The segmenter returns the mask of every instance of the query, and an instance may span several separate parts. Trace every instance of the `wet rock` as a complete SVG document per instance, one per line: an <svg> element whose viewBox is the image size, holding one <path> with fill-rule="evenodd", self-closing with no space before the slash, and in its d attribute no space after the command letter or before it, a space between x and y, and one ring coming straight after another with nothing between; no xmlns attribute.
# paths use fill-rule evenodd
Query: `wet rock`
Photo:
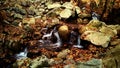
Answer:
<svg viewBox="0 0 120 68"><path fill-rule="evenodd" d="M62 3L64 4L62 5L58 3L53 3L52 5L48 5L48 9L52 9L52 7L54 11L55 9L56 14L60 15L61 18L65 18L66 19L70 17L71 16L75 17L73 16L75 16L75 11L77 14L81 13L81 9L77 6L73 5L73 3L69 2L64 2L66 3ZM53 14L52 11L51 13ZM63 8L64 8L64 9L63 10Z"/></svg>
<svg viewBox="0 0 120 68"><path fill-rule="evenodd" d="M22 19L23 18L21 14L15 14L14 17L16 19Z"/></svg>
<svg viewBox="0 0 120 68"><path fill-rule="evenodd" d="M120 64L120 57L119 59L120 55L120 44L118 45L116 45L115 48L113 48L107 51L106 53L106 57L105 57L101 60L103 60L103 67L107 68L111 68L109 67L114 68L119 68L120 67L119 62Z"/></svg>
<svg viewBox="0 0 120 68"><path fill-rule="evenodd" d="M13 10L17 13L24 15L26 14L26 10L21 8L13 7L12 10Z"/></svg>
<svg viewBox="0 0 120 68"><path fill-rule="evenodd" d="M105 23L98 20L91 20L86 26L86 30L89 30L98 31L101 27L107 25Z"/></svg>
<svg viewBox="0 0 120 68"><path fill-rule="evenodd" d="M74 6L73 5L71 2L66 2L61 6L66 8L69 9L73 9Z"/></svg>
<svg viewBox="0 0 120 68"><path fill-rule="evenodd" d="M92 31L87 31L83 33L81 37L83 40L87 40L94 44L98 46L107 47L108 47L108 45L111 39L111 36L105 34L100 32Z"/></svg>
<svg viewBox="0 0 120 68"><path fill-rule="evenodd" d="M106 51L106 57L111 56L111 58L114 57L120 56L120 43L118 44L113 48L109 50ZM120 60L119 58L118 60Z"/></svg>
<svg viewBox="0 0 120 68"><path fill-rule="evenodd" d="M116 30L118 35L120 35L120 25L109 25L106 27L112 28L110 29Z"/></svg>
<svg viewBox="0 0 120 68"><path fill-rule="evenodd" d="M19 25L19 22L18 21L14 21L13 23L12 21L12 25L17 26Z"/></svg>
<svg viewBox="0 0 120 68"><path fill-rule="evenodd" d="M77 68L102 68L102 60L100 59L94 59L94 58L86 62L78 62L77 64Z"/></svg>
<svg viewBox="0 0 120 68"><path fill-rule="evenodd" d="M35 68L44 67L48 66L48 63L49 59L45 56L42 56L38 57L34 59L33 60L31 63L30 68Z"/></svg>
<svg viewBox="0 0 120 68"><path fill-rule="evenodd" d="M72 15L72 10L69 9L65 9L60 13L60 17L63 18L67 19L68 18Z"/></svg>
<svg viewBox="0 0 120 68"><path fill-rule="evenodd" d="M56 56L59 58L67 58L65 57L69 54L67 53L70 53L70 50L68 49L66 49L62 51Z"/></svg>
<svg viewBox="0 0 120 68"><path fill-rule="evenodd" d="M35 7L36 6L32 5L28 8L28 11L27 11L29 15L35 15Z"/></svg>
<svg viewBox="0 0 120 68"><path fill-rule="evenodd" d="M68 59L67 57L67 61L66 59L63 63L68 64L75 64L75 61L72 59Z"/></svg>
<svg viewBox="0 0 120 68"><path fill-rule="evenodd" d="M15 68L24 67L28 67L30 65L31 59L29 58L23 58L25 59L18 60L14 63L13 63L12 67Z"/></svg>
<svg viewBox="0 0 120 68"><path fill-rule="evenodd" d="M65 65L64 68L76 68L76 65L74 64L67 64L69 65Z"/></svg>
<svg viewBox="0 0 120 68"><path fill-rule="evenodd" d="M44 12L46 10L42 8L39 9L40 12Z"/></svg>
<svg viewBox="0 0 120 68"><path fill-rule="evenodd" d="M78 17L83 18L90 18L91 16L91 14L83 12L79 14L78 13Z"/></svg>
<svg viewBox="0 0 120 68"><path fill-rule="evenodd" d="M52 4L51 4L47 6L49 8L47 9L59 8L61 7L61 4L59 3L54 3Z"/></svg>
<svg viewBox="0 0 120 68"><path fill-rule="evenodd" d="M117 34L117 30L116 29L112 29L112 28L106 26L102 26L99 31L106 34L107 35L111 36L112 37L116 36Z"/></svg>
<svg viewBox="0 0 120 68"><path fill-rule="evenodd" d="M26 24L24 23L31 24L35 24L35 18L24 18L22 21L22 23Z"/></svg>
<svg viewBox="0 0 120 68"><path fill-rule="evenodd" d="M82 12L80 8L81 7L75 6L75 10L77 14L80 14Z"/></svg>
<svg viewBox="0 0 120 68"><path fill-rule="evenodd" d="M28 10L28 14L31 15L35 15L35 11L33 10Z"/></svg>
<svg viewBox="0 0 120 68"><path fill-rule="evenodd" d="M89 20L87 19L83 19L83 23L82 21L83 24L88 24L89 22Z"/></svg>
<svg viewBox="0 0 120 68"><path fill-rule="evenodd" d="M58 30L60 36L63 40L67 40L69 32L68 26L66 25L62 25L64 26L60 26Z"/></svg>
<svg viewBox="0 0 120 68"><path fill-rule="evenodd" d="M79 32L82 33L86 31L95 31L100 32L106 35L111 37L115 37L117 34L117 30L115 29L115 25L114 27L110 27L110 26L105 24L105 23L100 21L96 19L91 20L87 25L86 25L82 27L81 25L80 28L82 29L79 29Z"/></svg>
<svg viewBox="0 0 120 68"><path fill-rule="evenodd" d="M16 3L15 6L16 7L20 9L22 9L22 6L20 4Z"/></svg>
<svg viewBox="0 0 120 68"><path fill-rule="evenodd" d="M58 64L63 63L63 59L61 58L53 58L54 60L53 64Z"/></svg>
<svg viewBox="0 0 120 68"><path fill-rule="evenodd" d="M55 25L60 24L60 22L58 18L53 18L51 21L51 23L49 23L49 27L51 27Z"/></svg>
<svg viewBox="0 0 120 68"><path fill-rule="evenodd" d="M48 63L51 65L53 65L55 63L54 60L55 59L50 59Z"/></svg>
<svg viewBox="0 0 120 68"><path fill-rule="evenodd" d="M78 24L82 24L83 23L81 18L78 18L77 21Z"/></svg>
<svg viewBox="0 0 120 68"><path fill-rule="evenodd" d="M120 43L120 39L116 39L114 40L113 40L109 43L112 45L119 45Z"/></svg>
<svg viewBox="0 0 120 68"><path fill-rule="evenodd" d="M111 68L109 67L113 68L117 68L115 59L113 58L107 58L103 60L103 67L107 68ZM118 63L118 62L117 61L117 63Z"/></svg>
<svg viewBox="0 0 120 68"><path fill-rule="evenodd" d="M21 5L25 7L29 7L31 4L31 2L26 0L22 1L21 0Z"/></svg>
<svg viewBox="0 0 120 68"><path fill-rule="evenodd" d="M26 10L25 9L21 9L20 12L20 14L25 15L26 14Z"/></svg>

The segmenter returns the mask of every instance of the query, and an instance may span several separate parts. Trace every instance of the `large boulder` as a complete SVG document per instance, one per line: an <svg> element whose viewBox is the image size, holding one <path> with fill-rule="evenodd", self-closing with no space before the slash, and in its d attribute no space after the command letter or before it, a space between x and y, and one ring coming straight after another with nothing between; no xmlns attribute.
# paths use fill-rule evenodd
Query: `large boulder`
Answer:
<svg viewBox="0 0 120 68"><path fill-rule="evenodd" d="M83 33L81 37L84 41L85 40L89 41L95 45L105 47L107 47L111 39L111 36L105 34L100 32L92 31L87 31Z"/></svg>

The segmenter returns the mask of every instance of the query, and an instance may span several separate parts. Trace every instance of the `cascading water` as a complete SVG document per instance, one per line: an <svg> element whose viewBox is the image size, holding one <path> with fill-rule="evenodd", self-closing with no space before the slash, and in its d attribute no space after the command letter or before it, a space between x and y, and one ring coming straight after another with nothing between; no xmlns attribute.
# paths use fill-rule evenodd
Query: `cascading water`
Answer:
<svg viewBox="0 0 120 68"><path fill-rule="evenodd" d="M57 46L55 47L60 47L62 44L62 42L58 33L59 32L55 32L54 35L56 36L57 40L58 41L54 44L53 45Z"/></svg>
<svg viewBox="0 0 120 68"><path fill-rule="evenodd" d="M93 12L92 13L92 19L99 20L100 17L97 13Z"/></svg>
<svg viewBox="0 0 120 68"><path fill-rule="evenodd" d="M43 36L42 37L39 41L40 44L39 47L43 47L47 48L50 47L55 48L63 46L61 45L64 44L64 41L61 39L57 30L55 26L53 30L52 30L48 33L46 32L45 34L43 31ZM80 44L81 42L80 37L78 32L74 31L71 31L70 36L70 38L68 40L68 45L71 44L69 45L74 45L72 46L78 48L82 48L84 47ZM48 31L48 28L45 28L41 30L45 30L44 29ZM55 40L53 39L56 38ZM65 41L65 43L66 43L66 42Z"/></svg>
<svg viewBox="0 0 120 68"><path fill-rule="evenodd" d="M20 59L27 58L27 52L28 54L27 48L27 46L22 53L21 51L20 53L15 55L15 57L16 59Z"/></svg>
<svg viewBox="0 0 120 68"><path fill-rule="evenodd" d="M51 31L49 32L51 33L44 33L44 35L43 35L41 40L39 40L40 44L41 42L40 47L54 47L52 48L56 47L60 47L62 44L62 42L59 35L57 29L56 31L56 27ZM55 43L52 43L54 42L50 39L53 39L53 36L57 38L55 39L57 39Z"/></svg>
<svg viewBox="0 0 120 68"><path fill-rule="evenodd" d="M77 41L77 45L73 45L73 47L82 48L84 47L79 43L81 43L80 36L78 36Z"/></svg>
<svg viewBox="0 0 120 68"><path fill-rule="evenodd" d="M79 44L81 43L80 37L78 33L74 31L71 31L70 39L69 44L72 44L74 46L72 47L83 48L83 46Z"/></svg>

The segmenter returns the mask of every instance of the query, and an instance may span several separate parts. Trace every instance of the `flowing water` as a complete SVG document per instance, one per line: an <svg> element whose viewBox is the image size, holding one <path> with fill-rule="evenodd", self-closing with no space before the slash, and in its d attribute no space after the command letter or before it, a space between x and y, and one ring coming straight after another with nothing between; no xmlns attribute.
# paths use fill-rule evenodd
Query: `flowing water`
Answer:
<svg viewBox="0 0 120 68"><path fill-rule="evenodd" d="M27 58L27 54L28 52L27 47L24 49L25 50L15 55L16 60L17 59L20 59Z"/></svg>

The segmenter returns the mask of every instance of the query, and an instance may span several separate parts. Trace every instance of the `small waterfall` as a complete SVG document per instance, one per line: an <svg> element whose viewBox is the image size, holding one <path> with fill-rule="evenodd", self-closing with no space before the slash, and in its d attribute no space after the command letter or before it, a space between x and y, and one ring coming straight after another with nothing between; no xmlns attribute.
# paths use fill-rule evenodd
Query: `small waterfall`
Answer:
<svg viewBox="0 0 120 68"><path fill-rule="evenodd" d="M53 29L50 33L43 35L42 39L46 39L44 38L49 39L50 39L52 35L53 31Z"/></svg>
<svg viewBox="0 0 120 68"><path fill-rule="evenodd" d="M27 46L22 53L21 51L20 53L15 55L15 58L18 59L22 59L27 57L27 52L28 54L27 48Z"/></svg>
<svg viewBox="0 0 120 68"><path fill-rule="evenodd" d="M73 45L73 47L82 48L84 47L79 43L81 43L80 36L78 36L77 41L77 45Z"/></svg>
<svg viewBox="0 0 120 68"><path fill-rule="evenodd" d="M58 33L56 29L56 27L49 33L44 33L44 35L43 35L41 40L38 41L42 44L39 46L44 47L60 47L62 43L62 42ZM56 39L56 43L52 43L54 42L50 39L53 39L53 34L55 38L56 36L57 41Z"/></svg>
<svg viewBox="0 0 120 68"><path fill-rule="evenodd" d="M69 44L73 45L73 47L82 48L83 48L83 46L79 44L81 44L81 42L80 38L79 33L75 32L76 31L71 31L70 40L69 39Z"/></svg>
<svg viewBox="0 0 120 68"><path fill-rule="evenodd" d="M54 44L53 45L57 46L55 47L60 47L62 44L62 42L58 33L59 32L55 32L54 35L56 36L57 40L58 41Z"/></svg>
<svg viewBox="0 0 120 68"><path fill-rule="evenodd" d="M99 16L100 17L97 13L93 12L92 13L92 19L95 20L99 20Z"/></svg>
<svg viewBox="0 0 120 68"><path fill-rule="evenodd" d="M68 43L72 45L73 44L76 42L75 39L76 41L77 33L73 31L71 31L70 38L69 42Z"/></svg>
<svg viewBox="0 0 120 68"><path fill-rule="evenodd" d="M62 40L59 35L58 30L57 32L56 28L55 26L53 30L51 30L48 34L47 31L45 32L47 33L44 33L42 37L39 41L40 43L39 47L41 47L50 48L48 47L53 48L61 47L63 43ZM70 37L68 41L68 45L69 44L73 45L73 47L82 48L84 47L81 45L80 46L81 41L80 38L79 33L75 31L71 31ZM44 30L47 30L49 30L45 28ZM57 40L52 40L55 38Z"/></svg>

